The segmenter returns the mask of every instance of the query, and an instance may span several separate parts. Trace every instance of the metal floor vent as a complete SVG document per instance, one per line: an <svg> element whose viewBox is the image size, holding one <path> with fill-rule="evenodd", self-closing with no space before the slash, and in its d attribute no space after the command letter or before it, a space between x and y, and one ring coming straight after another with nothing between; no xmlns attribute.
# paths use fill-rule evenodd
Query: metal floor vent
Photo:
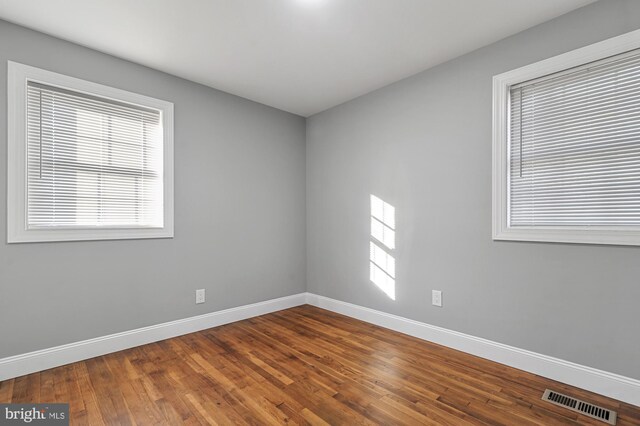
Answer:
<svg viewBox="0 0 640 426"><path fill-rule="evenodd" d="M617 413L614 411L600 407L554 391L546 389L543 395L542 399L552 403L572 410L582 414L602 421L612 425L616 425Z"/></svg>

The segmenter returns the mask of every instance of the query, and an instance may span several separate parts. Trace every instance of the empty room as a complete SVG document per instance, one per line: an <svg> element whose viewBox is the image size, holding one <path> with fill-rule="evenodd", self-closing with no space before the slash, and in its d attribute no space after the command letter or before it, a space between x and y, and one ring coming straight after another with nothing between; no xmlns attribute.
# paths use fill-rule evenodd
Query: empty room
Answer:
<svg viewBox="0 0 640 426"><path fill-rule="evenodd" d="M605 425L640 426L640 0L0 0L0 425Z"/></svg>

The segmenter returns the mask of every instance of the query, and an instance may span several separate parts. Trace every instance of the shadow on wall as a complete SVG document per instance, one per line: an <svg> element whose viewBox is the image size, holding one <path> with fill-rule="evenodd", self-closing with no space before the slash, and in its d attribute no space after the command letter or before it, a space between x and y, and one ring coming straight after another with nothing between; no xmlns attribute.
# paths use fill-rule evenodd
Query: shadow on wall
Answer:
<svg viewBox="0 0 640 426"><path fill-rule="evenodd" d="M395 259L391 254L395 248L395 208L374 195L370 195L370 200L371 204L370 209L371 230L370 241L370 280L391 299L395 301Z"/></svg>

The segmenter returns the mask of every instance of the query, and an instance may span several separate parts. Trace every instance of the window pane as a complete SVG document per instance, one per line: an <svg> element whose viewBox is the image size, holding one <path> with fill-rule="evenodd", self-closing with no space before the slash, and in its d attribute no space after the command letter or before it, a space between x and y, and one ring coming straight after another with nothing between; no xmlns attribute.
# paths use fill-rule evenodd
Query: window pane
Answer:
<svg viewBox="0 0 640 426"><path fill-rule="evenodd" d="M524 226L552 226L572 227L595 226L640 226L640 92L636 89L640 84L640 54L632 52L603 60L570 72L554 75L511 88L509 182L509 225L513 227Z"/></svg>
<svg viewBox="0 0 640 426"><path fill-rule="evenodd" d="M28 89L28 228L64 227L119 227L126 228L163 226L162 135L160 112L30 82Z"/></svg>

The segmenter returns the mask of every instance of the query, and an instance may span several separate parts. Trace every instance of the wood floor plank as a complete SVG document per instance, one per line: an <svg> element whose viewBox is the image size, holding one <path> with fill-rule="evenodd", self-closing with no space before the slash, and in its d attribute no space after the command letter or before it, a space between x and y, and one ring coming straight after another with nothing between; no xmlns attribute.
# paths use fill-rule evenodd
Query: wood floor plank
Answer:
<svg viewBox="0 0 640 426"><path fill-rule="evenodd" d="M0 382L0 403L10 403L12 399L12 396L14 392L14 384L15 380L11 379Z"/></svg>
<svg viewBox="0 0 640 426"><path fill-rule="evenodd" d="M382 424L405 425L598 425L603 423L541 400L544 388L551 388L619 412L619 426L640 426L640 408L473 356L321 309L305 305L179 337L0 382L0 402L66 402L70 404L71 423L81 425L177 425L267 425L290 424L326 425L369 425Z"/></svg>

